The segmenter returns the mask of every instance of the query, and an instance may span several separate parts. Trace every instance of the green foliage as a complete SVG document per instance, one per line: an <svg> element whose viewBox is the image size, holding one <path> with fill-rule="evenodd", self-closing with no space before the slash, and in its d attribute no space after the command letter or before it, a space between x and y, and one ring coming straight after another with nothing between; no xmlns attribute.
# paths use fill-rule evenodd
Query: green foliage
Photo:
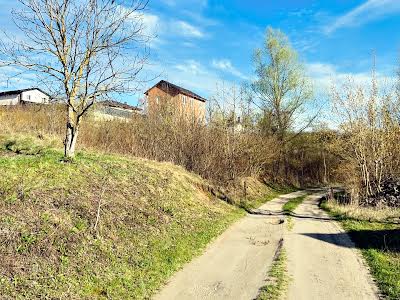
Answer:
<svg viewBox="0 0 400 300"><path fill-rule="evenodd" d="M263 132L275 134L280 141L284 140L287 133L292 127L297 114L303 111L304 104L310 100L313 94L311 85L305 74L304 67L299 61L297 53L291 46L286 35L279 30L268 28L266 35L266 40L263 48L255 50L254 58L255 70L257 78L251 85L251 86L259 105L262 109L262 113L260 117L260 126Z"/></svg>

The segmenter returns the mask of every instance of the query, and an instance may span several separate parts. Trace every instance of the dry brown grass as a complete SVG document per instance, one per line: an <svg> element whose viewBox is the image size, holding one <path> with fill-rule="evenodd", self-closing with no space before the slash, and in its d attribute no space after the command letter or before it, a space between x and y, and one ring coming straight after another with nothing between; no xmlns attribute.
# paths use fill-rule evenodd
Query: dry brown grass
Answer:
<svg viewBox="0 0 400 300"><path fill-rule="evenodd" d="M355 204L343 205L338 204L335 200L331 200L326 202L326 207L330 210L336 212L342 216L348 219L352 219L357 220L375 222L390 222L394 221L400 223L400 208L378 207L363 207Z"/></svg>
<svg viewBox="0 0 400 300"><path fill-rule="evenodd" d="M224 126L211 125L207 126L200 120L191 120L167 111L160 115L146 117L137 115L128 121L115 120L109 121L97 121L89 116L83 124L78 144L81 149L89 149L106 153L115 153L140 157L161 161L167 161L181 166L219 184L229 185L242 177L256 177L269 167L274 160L278 151L277 146L273 139L261 136L255 132L235 132ZM58 139L58 144L61 148L65 130L65 114L62 106L33 106L31 107L21 107L5 108L0 111L0 130L4 133L24 133L40 137L51 136Z"/></svg>

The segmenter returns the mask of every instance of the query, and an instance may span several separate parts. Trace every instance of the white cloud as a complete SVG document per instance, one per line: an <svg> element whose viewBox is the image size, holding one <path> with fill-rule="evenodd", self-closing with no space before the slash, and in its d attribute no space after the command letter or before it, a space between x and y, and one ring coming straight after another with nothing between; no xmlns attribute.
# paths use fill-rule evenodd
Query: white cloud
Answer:
<svg viewBox="0 0 400 300"><path fill-rule="evenodd" d="M174 24L177 33L181 33L181 35L189 37L200 38L204 37L204 33L201 30L201 29L184 21L175 21Z"/></svg>
<svg viewBox="0 0 400 300"><path fill-rule="evenodd" d="M347 13L339 17L331 23L324 27L322 31L326 34L329 34L341 28L359 26L363 24L395 14L400 13L400 0L369 0L355 8Z"/></svg>
<svg viewBox="0 0 400 300"><path fill-rule="evenodd" d="M231 74L242 79L247 79L249 78L242 73L236 68L232 65L231 61L227 59L221 59L219 60L214 60L212 61L212 65L213 67L223 71Z"/></svg>
<svg viewBox="0 0 400 300"><path fill-rule="evenodd" d="M175 65L167 69L165 75L167 80L182 86L186 88L191 89L204 97L207 97L214 93L216 88L216 84L224 80L215 72L211 69L206 68L203 64L195 60L191 59ZM233 85L235 84L225 81L228 85Z"/></svg>
<svg viewBox="0 0 400 300"><path fill-rule="evenodd" d="M207 6L208 2L207 0L161 0L161 2L171 7L173 7L180 6L180 7L184 6L188 6L192 8L194 7L198 8L202 8L206 6Z"/></svg>
<svg viewBox="0 0 400 300"><path fill-rule="evenodd" d="M339 86L350 80L356 84L360 86L369 86L371 83L371 72L359 72L355 73L349 72L343 72L337 69L334 65L324 63L316 62L314 63L310 63L306 65L307 72L314 84L315 90L317 94L322 95L327 95L332 87L334 85ZM376 72L376 77L381 88L386 88L392 84L394 79L393 76L389 76L380 72Z"/></svg>
<svg viewBox="0 0 400 300"><path fill-rule="evenodd" d="M170 20L162 16L152 14L144 13L134 17L139 18L143 25L143 33L147 36L157 41L155 42L160 42L167 36L172 35L183 36L189 38L194 38L196 39L203 38L205 35L200 28L185 21L179 20Z"/></svg>
<svg viewBox="0 0 400 300"><path fill-rule="evenodd" d="M207 73L204 69L202 65L198 62L194 60L188 60L183 63L184 64L179 64L174 67L177 69L183 72L187 72L193 75L198 75Z"/></svg>
<svg viewBox="0 0 400 300"><path fill-rule="evenodd" d="M145 34L149 36L153 37L157 35L158 28L160 23L160 19L158 16L150 14L146 14L142 13L140 17L143 23L143 29Z"/></svg>

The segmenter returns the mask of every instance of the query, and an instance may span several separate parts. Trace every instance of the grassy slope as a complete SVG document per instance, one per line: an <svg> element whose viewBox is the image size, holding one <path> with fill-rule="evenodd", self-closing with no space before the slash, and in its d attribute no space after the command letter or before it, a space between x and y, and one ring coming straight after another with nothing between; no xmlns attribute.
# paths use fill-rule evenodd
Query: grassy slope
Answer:
<svg viewBox="0 0 400 300"><path fill-rule="evenodd" d="M0 295L6 299L56 298L61 299L136 299L149 298L173 273L194 256L199 254L206 244L244 214L243 210L211 197L199 187L204 185L204 180L175 165L139 159L89 153L80 153L74 163L64 163L60 161L62 156L60 151L46 148L49 142L20 137L16 139L0 136L0 220ZM272 198L252 192L249 196L255 206ZM101 204L99 223L95 231L99 200ZM273 196L277 194L271 190L264 190Z"/></svg>
<svg viewBox="0 0 400 300"><path fill-rule="evenodd" d="M230 224L244 214L242 210L210 197L197 188L202 179L172 164L92 154L80 154L74 163L60 163L61 153L52 149L38 155L15 154L9 151L0 151L0 172L2 176L0 183L0 254L2 261L0 265L0 294L7 299L59 298L64 299L107 299L148 298L171 274L200 251L213 238L219 234ZM99 225L95 232L94 228L99 198L102 202Z"/></svg>
<svg viewBox="0 0 400 300"><path fill-rule="evenodd" d="M381 222L373 218L376 215L380 216L380 212L368 214L367 210L358 208L352 211L344 206L340 206L334 203L323 202L321 206L332 215L339 219L343 227L349 234L356 245L360 249L370 268L373 276L376 280L382 294L389 299L400 299L400 224L393 224Z"/></svg>

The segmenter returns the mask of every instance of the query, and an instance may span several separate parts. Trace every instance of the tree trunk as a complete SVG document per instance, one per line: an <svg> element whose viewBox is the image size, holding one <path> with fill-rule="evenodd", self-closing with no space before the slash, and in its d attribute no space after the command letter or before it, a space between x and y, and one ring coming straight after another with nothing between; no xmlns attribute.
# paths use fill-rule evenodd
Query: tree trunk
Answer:
<svg viewBox="0 0 400 300"><path fill-rule="evenodd" d="M323 159L324 173L323 183L326 184L328 180L327 177L327 169L326 158L325 153L326 152L322 151L323 155Z"/></svg>
<svg viewBox="0 0 400 300"><path fill-rule="evenodd" d="M78 120L77 115L70 106L69 108L68 106L68 117L67 124L66 135L64 143L64 156L67 158L73 158L75 155L76 142L77 140L79 129L79 118Z"/></svg>

